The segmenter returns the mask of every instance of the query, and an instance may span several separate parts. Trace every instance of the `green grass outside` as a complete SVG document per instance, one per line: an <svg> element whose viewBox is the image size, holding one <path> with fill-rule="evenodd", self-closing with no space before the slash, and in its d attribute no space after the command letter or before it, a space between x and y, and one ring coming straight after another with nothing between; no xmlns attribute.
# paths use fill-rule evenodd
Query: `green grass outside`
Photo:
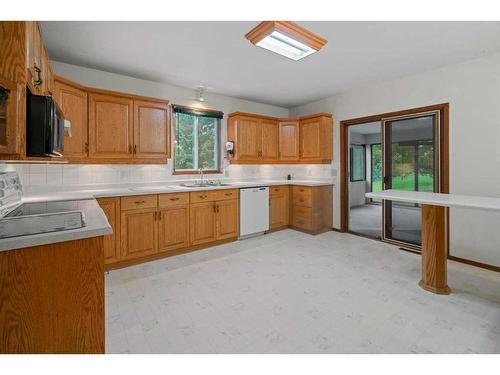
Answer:
<svg viewBox="0 0 500 375"><path fill-rule="evenodd" d="M402 190L413 191L415 187L415 183L414 176L409 176L405 178L401 176L393 177L393 184L392 188L396 190ZM434 181L433 176L429 175L419 175L419 191L425 191L432 192L434 189ZM375 192L382 191L382 180L374 180L372 186L372 191Z"/></svg>

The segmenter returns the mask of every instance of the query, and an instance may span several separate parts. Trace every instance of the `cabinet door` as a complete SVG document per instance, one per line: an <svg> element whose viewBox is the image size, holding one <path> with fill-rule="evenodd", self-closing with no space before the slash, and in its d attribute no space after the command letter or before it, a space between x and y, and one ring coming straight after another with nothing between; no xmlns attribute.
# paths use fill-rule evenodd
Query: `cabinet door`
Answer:
<svg viewBox="0 0 500 375"><path fill-rule="evenodd" d="M22 123L21 118L21 108L23 108L24 95L22 94L24 90L21 84L11 81L4 80L0 78L0 154L19 154L19 146L18 133Z"/></svg>
<svg viewBox="0 0 500 375"><path fill-rule="evenodd" d="M134 158L155 158L164 159L169 156L169 112L167 103L140 101L134 100Z"/></svg>
<svg viewBox="0 0 500 375"><path fill-rule="evenodd" d="M319 119L308 119L310 120L300 121L300 158L303 160L317 160L321 158L320 150L321 144L321 130L320 132L321 120Z"/></svg>
<svg viewBox="0 0 500 375"><path fill-rule="evenodd" d="M64 134L63 142L64 148L64 156L73 157L87 157L88 146L87 101L87 94L85 90L68 84L56 78L55 83L55 98L62 110L65 118L71 122L71 136Z"/></svg>
<svg viewBox="0 0 500 375"><path fill-rule="evenodd" d="M185 206L170 207L159 211L159 251L164 252L189 247L189 205L183 205Z"/></svg>
<svg viewBox="0 0 500 375"><path fill-rule="evenodd" d="M90 92L88 95L88 103L89 107L88 111L89 141L89 156L95 158L113 158L117 159L132 158L133 120L133 100L125 96L119 96Z"/></svg>
<svg viewBox="0 0 500 375"><path fill-rule="evenodd" d="M113 230L112 234L104 236L104 263L108 264L116 262L120 260L120 197L116 198L102 198L96 199L104 212Z"/></svg>
<svg viewBox="0 0 500 375"><path fill-rule="evenodd" d="M202 203L195 203L190 206L190 240L191 245L196 245L215 241L217 237L216 232L216 221L215 202L204 202Z"/></svg>
<svg viewBox="0 0 500 375"><path fill-rule="evenodd" d="M158 228L156 219L157 215L156 209L144 209L142 210L122 211L121 216L121 237L122 259L131 259L138 258L157 253L157 230Z"/></svg>
<svg viewBox="0 0 500 375"><path fill-rule="evenodd" d="M230 238L237 237L239 232L239 225L238 227L239 219L238 215L239 213L239 209L238 200L229 200L225 201L216 201L217 221L217 240L220 240Z"/></svg>
<svg viewBox="0 0 500 375"><path fill-rule="evenodd" d="M278 159L279 153L279 123L275 121L267 120L262 120L261 125L261 158L265 160L273 161Z"/></svg>
<svg viewBox="0 0 500 375"><path fill-rule="evenodd" d="M27 81L30 89L33 94L40 95L42 94L43 73L42 60L42 39L39 27L38 22L30 21L27 26L28 60L28 77Z"/></svg>
<svg viewBox="0 0 500 375"><path fill-rule="evenodd" d="M270 199L269 210L269 221L270 229L274 229L288 226L289 222L289 199L288 194L281 194L277 195L271 195L269 201Z"/></svg>
<svg viewBox="0 0 500 375"><path fill-rule="evenodd" d="M279 156L280 160L287 160L294 161L299 160L299 126L298 122L283 122L279 124Z"/></svg>
<svg viewBox="0 0 500 375"><path fill-rule="evenodd" d="M255 160L259 159L261 148L261 131L260 120L258 119L247 117L241 117L237 123L237 128L236 151L238 160Z"/></svg>

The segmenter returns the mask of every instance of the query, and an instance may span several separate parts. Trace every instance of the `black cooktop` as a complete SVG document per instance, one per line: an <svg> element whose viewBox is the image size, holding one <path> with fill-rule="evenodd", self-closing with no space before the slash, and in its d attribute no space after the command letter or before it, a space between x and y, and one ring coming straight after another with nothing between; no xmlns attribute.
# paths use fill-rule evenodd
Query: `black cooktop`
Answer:
<svg viewBox="0 0 500 375"><path fill-rule="evenodd" d="M80 211L85 210L85 208L93 206L93 199L82 199L78 200L56 201L45 202L25 203L20 206L4 217L11 217L43 214L64 212L73 211Z"/></svg>

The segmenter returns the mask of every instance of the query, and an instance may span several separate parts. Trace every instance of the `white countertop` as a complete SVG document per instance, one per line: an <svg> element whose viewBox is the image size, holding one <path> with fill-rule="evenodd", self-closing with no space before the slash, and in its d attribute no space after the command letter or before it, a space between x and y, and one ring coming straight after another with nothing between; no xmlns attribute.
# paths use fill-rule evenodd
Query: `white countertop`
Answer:
<svg viewBox="0 0 500 375"><path fill-rule="evenodd" d="M22 202L27 203L56 201L120 196L141 195L209 190L229 189L262 186L287 185L322 186L335 185L334 180L249 180L243 181L227 180L223 181L231 185L224 186L196 187L189 188L180 186L180 183L193 181L169 181L153 183L85 185L72 185L57 187L46 186L38 188L29 188L23 197ZM84 211L86 226L79 229L39 234L9 238L0 240L0 251L12 250L16 249L99 236L111 234L112 230L103 211L94 199L92 207Z"/></svg>
<svg viewBox="0 0 500 375"><path fill-rule="evenodd" d="M32 188L23 195L23 202L32 202L62 200L94 198L120 196L142 195L183 192L242 188L260 186L291 185L314 186L322 186L335 185L334 180L316 180L312 179L308 180L301 179L299 180L248 180L244 181L226 180L222 182L230 184L225 186L193 187L184 187L179 184L184 183L192 183L192 181L171 181L151 183L108 184L92 185L71 185L51 188L49 186L36 189Z"/></svg>
<svg viewBox="0 0 500 375"><path fill-rule="evenodd" d="M404 202L408 202L431 205L440 206L452 207L471 208L485 210L500 211L500 198L488 197L472 196L452 194L448 194L425 192L406 191L394 190L391 189L380 192L372 192L364 194L368 198L374 198Z"/></svg>
<svg viewBox="0 0 500 375"><path fill-rule="evenodd" d="M52 232L1 239L0 242L0 251L4 251L43 245L93 237L105 235L112 233L112 229L105 215L96 200L91 199L82 211L85 218L86 225L82 228L69 230Z"/></svg>

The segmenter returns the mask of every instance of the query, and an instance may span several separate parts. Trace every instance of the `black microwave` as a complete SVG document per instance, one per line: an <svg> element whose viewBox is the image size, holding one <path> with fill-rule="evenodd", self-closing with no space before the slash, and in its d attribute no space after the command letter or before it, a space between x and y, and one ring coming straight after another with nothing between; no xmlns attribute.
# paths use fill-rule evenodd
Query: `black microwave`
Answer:
<svg viewBox="0 0 500 375"><path fill-rule="evenodd" d="M62 111L51 96L32 95L27 89L26 131L27 151L27 156L41 156L58 157L62 156L63 148L63 142L64 120Z"/></svg>

